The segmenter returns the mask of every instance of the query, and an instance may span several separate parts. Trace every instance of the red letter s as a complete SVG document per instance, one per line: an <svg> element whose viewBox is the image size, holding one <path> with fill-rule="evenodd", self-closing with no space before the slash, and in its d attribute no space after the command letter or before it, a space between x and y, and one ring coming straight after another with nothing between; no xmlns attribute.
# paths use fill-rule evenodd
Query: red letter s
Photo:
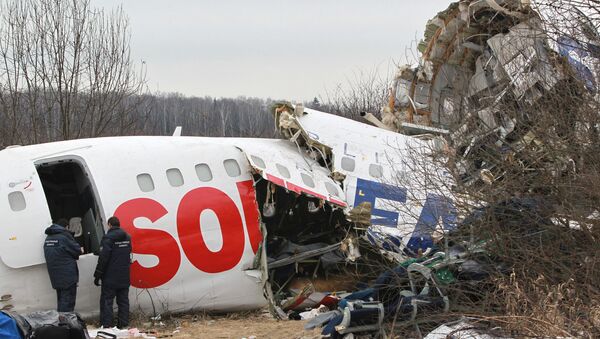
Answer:
<svg viewBox="0 0 600 339"><path fill-rule="evenodd" d="M134 225L134 219L141 217L147 218L152 222L154 222L169 212L160 203L154 200L146 198L137 198L125 202L119 206L115 212L115 216L119 218L121 223L121 227L131 235L133 253L154 255L158 257L159 262L156 266L149 268L144 267L135 260L131 267L131 285L138 288L152 288L157 287L166 283L174 277L180 267L181 257L179 247L175 239L167 232L161 230L136 228Z"/></svg>

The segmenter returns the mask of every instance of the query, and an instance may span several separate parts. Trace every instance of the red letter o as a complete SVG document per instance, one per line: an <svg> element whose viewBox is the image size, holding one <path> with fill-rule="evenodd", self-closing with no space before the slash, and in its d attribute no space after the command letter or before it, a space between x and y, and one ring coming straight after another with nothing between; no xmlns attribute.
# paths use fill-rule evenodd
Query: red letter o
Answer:
<svg viewBox="0 0 600 339"><path fill-rule="evenodd" d="M209 273L216 273L226 271L236 266L241 259L243 253L245 240L242 220L235 202L220 190L210 187L201 187L188 192L182 199L177 212L177 225L180 242L183 250L190 262L198 269ZM207 209L213 210L219 221L222 237L222 248L217 252L212 252L207 246L202 234L200 226L200 214Z"/></svg>

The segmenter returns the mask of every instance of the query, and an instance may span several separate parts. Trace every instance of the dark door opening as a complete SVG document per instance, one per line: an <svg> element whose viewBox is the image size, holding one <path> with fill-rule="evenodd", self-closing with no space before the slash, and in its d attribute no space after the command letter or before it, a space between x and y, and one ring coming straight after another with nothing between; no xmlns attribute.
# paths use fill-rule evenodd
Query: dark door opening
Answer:
<svg viewBox="0 0 600 339"><path fill-rule="evenodd" d="M98 252L101 238L104 233L102 219L90 180L82 165L75 160L68 159L55 162L44 162L36 165L37 170L43 187L53 221L63 218L69 221L68 229L74 234L75 238L84 249L85 253Z"/></svg>

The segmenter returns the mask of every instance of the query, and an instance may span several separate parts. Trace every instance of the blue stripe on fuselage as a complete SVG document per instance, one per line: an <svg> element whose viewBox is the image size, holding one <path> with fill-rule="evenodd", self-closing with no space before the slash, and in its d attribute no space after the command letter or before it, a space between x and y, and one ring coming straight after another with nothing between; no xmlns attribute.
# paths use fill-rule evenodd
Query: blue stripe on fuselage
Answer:
<svg viewBox="0 0 600 339"><path fill-rule="evenodd" d="M446 197L431 193L427 193L426 200L412 234L407 244L407 249L415 253L420 249L425 249L433 246L432 234L440 221L445 230L452 230L456 228L456 211L452 200ZM376 199L384 199L395 202L402 203L406 203L407 197L407 189L405 188L368 180L357 178L357 184L354 202L354 206L364 202L371 202L372 209L371 222L373 225L393 227L397 229L399 216L398 206L395 207L391 205L388 209L375 208Z"/></svg>
<svg viewBox="0 0 600 339"><path fill-rule="evenodd" d="M375 208L375 203L376 199L384 199L401 203L406 203L407 192L406 188L404 188L372 181L357 178L357 184L354 202L354 206L358 206L360 203L369 202L372 208L371 217L371 221L373 224L393 227L397 227L399 214L397 211L384 210Z"/></svg>

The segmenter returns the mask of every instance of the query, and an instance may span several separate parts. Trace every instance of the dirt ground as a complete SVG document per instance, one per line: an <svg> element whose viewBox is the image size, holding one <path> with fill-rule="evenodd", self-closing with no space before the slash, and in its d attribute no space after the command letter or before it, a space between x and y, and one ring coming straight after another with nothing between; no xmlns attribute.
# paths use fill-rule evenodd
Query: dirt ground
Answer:
<svg viewBox="0 0 600 339"><path fill-rule="evenodd" d="M158 326L138 321L133 324L141 331L152 332L158 338L234 338L238 339L245 338L282 338L307 339L320 338L320 328L310 331L304 330L305 321L283 320L277 321L266 311L232 313L224 315L192 314L181 315L163 320L164 326Z"/></svg>

